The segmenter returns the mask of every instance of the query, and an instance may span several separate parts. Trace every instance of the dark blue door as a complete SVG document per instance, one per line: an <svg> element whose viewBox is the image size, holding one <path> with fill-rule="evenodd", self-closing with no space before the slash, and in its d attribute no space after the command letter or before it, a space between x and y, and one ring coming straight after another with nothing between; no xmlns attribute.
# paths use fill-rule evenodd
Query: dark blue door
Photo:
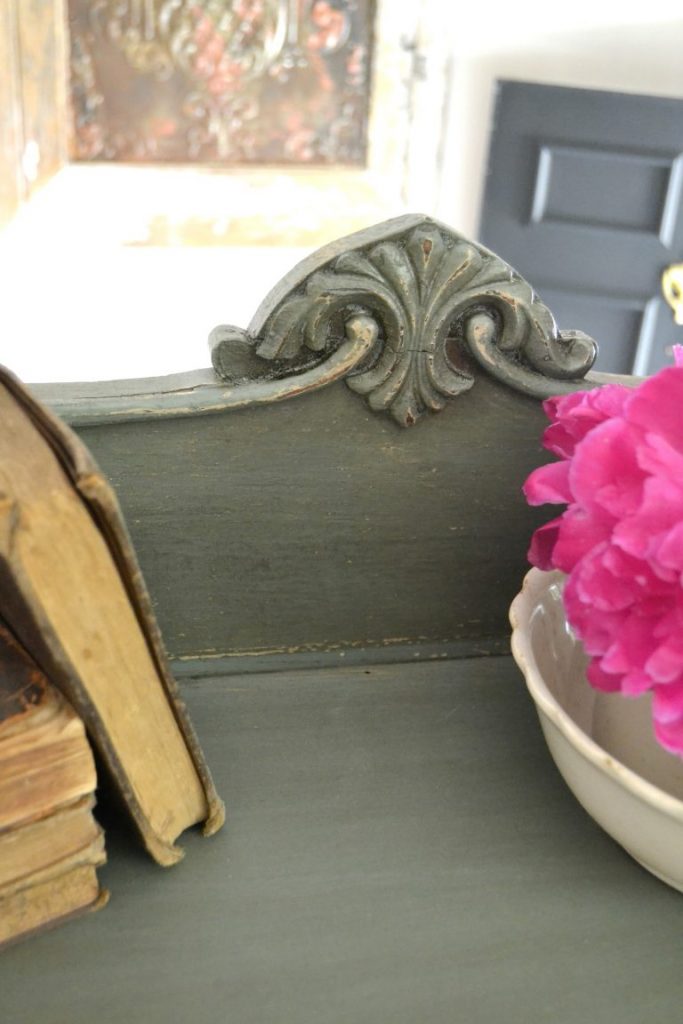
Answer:
<svg viewBox="0 0 683 1024"><path fill-rule="evenodd" d="M595 337L602 350L596 367L615 372L646 374L671 361L671 344L683 340L683 327L675 325L672 312L662 297L661 276L667 266L683 261L683 100L504 81L498 87L479 237L484 244L502 256L535 286L562 328L579 328Z"/></svg>

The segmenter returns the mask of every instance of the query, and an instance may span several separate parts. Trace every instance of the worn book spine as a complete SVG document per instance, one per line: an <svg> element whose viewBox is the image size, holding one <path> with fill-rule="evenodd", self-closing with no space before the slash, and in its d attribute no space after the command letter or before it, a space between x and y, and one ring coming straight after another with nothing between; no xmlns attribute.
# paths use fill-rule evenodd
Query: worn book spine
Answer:
<svg viewBox="0 0 683 1024"><path fill-rule="evenodd" d="M224 806L218 794L170 668L147 589L115 495L86 448L73 432L40 404L9 371L0 367L0 382L29 417L53 452L105 541L119 573L177 725L184 740L205 794L207 812L203 824L204 834L211 835L221 827L225 818ZM0 579L13 628L64 691L92 730L108 765L150 852L162 864L172 864L183 854L174 844L161 841L151 830L127 781L116 751L110 743L87 694L79 684L56 638L51 638L49 626L39 615L39 602L32 593L32 582L24 575L20 562L12 558L12 538L19 510L11 495L0 495Z"/></svg>

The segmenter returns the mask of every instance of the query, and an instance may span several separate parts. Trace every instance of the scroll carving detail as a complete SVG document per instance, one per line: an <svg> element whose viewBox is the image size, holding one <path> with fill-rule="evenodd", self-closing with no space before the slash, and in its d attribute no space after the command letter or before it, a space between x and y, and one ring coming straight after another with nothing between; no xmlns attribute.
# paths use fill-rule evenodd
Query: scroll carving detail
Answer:
<svg viewBox="0 0 683 1024"><path fill-rule="evenodd" d="M233 382L289 380L318 371L324 384L330 380L329 361L334 354L350 389L365 397L371 409L388 411L403 427L415 423L424 413L440 411L449 399L474 386L475 363L512 388L540 397L576 386L595 360L596 344L580 332L559 333L552 315L525 280L495 255L424 217L403 217L341 240L300 264L268 296L246 332L236 328L217 327L211 339L214 366L219 375ZM352 358L338 359L345 345Z"/></svg>

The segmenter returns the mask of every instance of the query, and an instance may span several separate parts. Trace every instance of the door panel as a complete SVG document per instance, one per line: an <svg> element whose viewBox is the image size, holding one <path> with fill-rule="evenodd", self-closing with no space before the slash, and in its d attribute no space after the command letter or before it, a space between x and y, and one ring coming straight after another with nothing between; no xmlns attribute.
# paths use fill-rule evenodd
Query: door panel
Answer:
<svg viewBox="0 0 683 1024"><path fill-rule="evenodd" d="M541 292L542 299L553 312L559 324L564 327L572 323L599 341L601 364L603 368L608 365L611 372L631 374L637 353L645 309L644 305L628 298L600 295L590 295L575 291L544 287Z"/></svg>
<svg viewBox="0 0 683 1024"><path fill-rule="evenodd" d="M673 358L672 345L683 343L683 329L674 323L671 311L663 299L654 296L649 302L644 312L642 329L633 372L639 375L651 374L667 365L671 365Z"/></svg>
<svg viewBox="0 0 683 1024"><path fill-rule="evenodd" d="M671 360L667 352L674 341L683 339L683 329L675 326L667 306L659 299L662 269L683 257L683 100L668 99L504 81L499 84L480 232L483 243L498 252L532 282L553 310L561 328L578 328L594 335L601 346L598 368L618 372L650 372Z"/></svg>
<svg viewBox="0 0 683 1024"><path fill-rule="evenodd" d="M679 166L679 160L625 151L542 145L539 152L531 215L532 222L602 228L607 230L638 232L659 237L662 242L666 226L671 229L666 213L671 194L677 191L680 175L673 170Z"/></svg>

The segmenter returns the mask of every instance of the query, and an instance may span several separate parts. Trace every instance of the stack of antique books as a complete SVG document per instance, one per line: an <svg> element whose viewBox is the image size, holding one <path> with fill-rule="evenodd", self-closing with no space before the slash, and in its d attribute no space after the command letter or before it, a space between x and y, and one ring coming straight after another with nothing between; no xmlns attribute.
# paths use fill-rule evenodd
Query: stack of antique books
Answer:
<svg viewBox="0 0 683 1024"><path fill-rule="evenodd" d="M35 930L46 924L102 904L106 897L100 890L95 870L104 860L104 836L92 814L96 781L95 764L82 721L6 628L0 624L0 944Z"/></svg>
<svg viewBox="0 0 683 1024"><path fill-rule="evenodd" d="M174 842L185 828L201 822L207 835L220 828L225 814L169 669L147 591L113 492L77 436L35 401L9 372L0 369L0 864L0 945L106 901L97 884L96 867L104 861L104 838L92 815L96 778L90 739L118 788L150 854L162 865L174 864L183 854Z"/></svg>

